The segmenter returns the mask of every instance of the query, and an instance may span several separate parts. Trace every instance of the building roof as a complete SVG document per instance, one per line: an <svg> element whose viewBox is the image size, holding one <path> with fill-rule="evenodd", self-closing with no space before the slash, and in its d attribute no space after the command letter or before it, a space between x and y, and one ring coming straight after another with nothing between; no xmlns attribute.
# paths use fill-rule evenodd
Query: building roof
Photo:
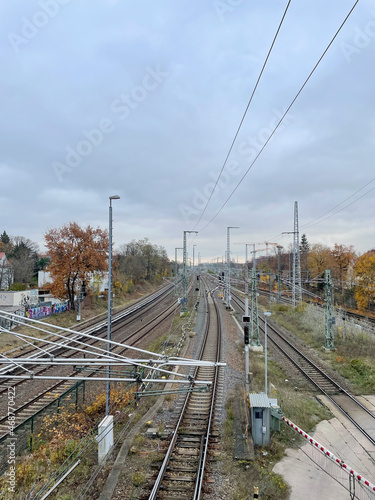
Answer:
<svg viewBox="0 0 375 500"><path fill-rule="evenodd" d="M4 256L5 258L5 262L3 266L4 267L13 268L13 266L9 261L6 256L4 252L0 252L0 259L1 261Z"/></svg>
<svg viewBox="0 0 375 500"><path fill-rule="evenodd" d="M261 393L257 394L250 393L249 396L250 405L251 407L264 408L270 408L270 402L268 397L265 393Z"/></svg>

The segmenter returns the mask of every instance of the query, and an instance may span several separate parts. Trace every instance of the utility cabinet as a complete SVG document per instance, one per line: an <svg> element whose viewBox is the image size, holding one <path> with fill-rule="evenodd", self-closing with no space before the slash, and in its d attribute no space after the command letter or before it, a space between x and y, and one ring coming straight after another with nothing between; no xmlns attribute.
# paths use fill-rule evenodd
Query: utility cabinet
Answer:
<svg viewBox="0 0 375 500"><path fill-rule="evenodd" d="M280 431L280 423L283 417L283 413L280 407L276 405L271 405L271 430L276 431Z"/></svg>
<svg viewBox="0 0 375 500"><path fill-rule="evenodd" d="M257 394L249 394L249 400L251 411L251 422L253 442L257 445L267 445L270 441L270 428L271 408L271 404L268 396L264 393Z"/></svg>

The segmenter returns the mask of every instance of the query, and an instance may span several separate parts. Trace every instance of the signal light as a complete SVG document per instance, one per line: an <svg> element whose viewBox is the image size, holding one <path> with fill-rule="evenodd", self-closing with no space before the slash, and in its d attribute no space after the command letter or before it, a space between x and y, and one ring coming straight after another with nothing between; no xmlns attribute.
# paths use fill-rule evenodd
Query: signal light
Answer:
<svg viewBox="0 0 375 500"><path fill-rule="evenodd" d="M244 328L244 341L245 345L248 345L249 343L249 329L248 325L245 325Z"/></svg>

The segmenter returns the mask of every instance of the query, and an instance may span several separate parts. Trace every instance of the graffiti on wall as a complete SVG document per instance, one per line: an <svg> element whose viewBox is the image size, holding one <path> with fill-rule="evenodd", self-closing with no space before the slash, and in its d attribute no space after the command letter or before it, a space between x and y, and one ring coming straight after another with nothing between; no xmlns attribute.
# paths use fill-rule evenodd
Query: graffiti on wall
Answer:
<svg viewBox="0 0 375 500"><path fill-rule="evenodd" d="M59 313L67 311L69 309L68 304L68 300L67 302L56 304L42 306L32 307L26 310L26 317L33 319L37 319Z"/></svg>

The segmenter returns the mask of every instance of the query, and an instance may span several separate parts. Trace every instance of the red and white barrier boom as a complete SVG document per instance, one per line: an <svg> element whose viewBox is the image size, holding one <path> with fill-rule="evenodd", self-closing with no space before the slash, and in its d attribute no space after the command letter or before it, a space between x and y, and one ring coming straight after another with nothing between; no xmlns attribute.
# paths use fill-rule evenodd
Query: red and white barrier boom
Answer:
<svg viewBox="0 0 375 500"><path fill-rule="evenodd" d="M373 492L375 492L375 485L365 479L362 475L358 473L342 460L336 456L326 448L316 441L309 435L292 422L283 416L283 421L292 428L299 434L305 438L308 442L317 449L323 454L339 466L350 475L356 479L362 484L368 488Z"/></svg>

